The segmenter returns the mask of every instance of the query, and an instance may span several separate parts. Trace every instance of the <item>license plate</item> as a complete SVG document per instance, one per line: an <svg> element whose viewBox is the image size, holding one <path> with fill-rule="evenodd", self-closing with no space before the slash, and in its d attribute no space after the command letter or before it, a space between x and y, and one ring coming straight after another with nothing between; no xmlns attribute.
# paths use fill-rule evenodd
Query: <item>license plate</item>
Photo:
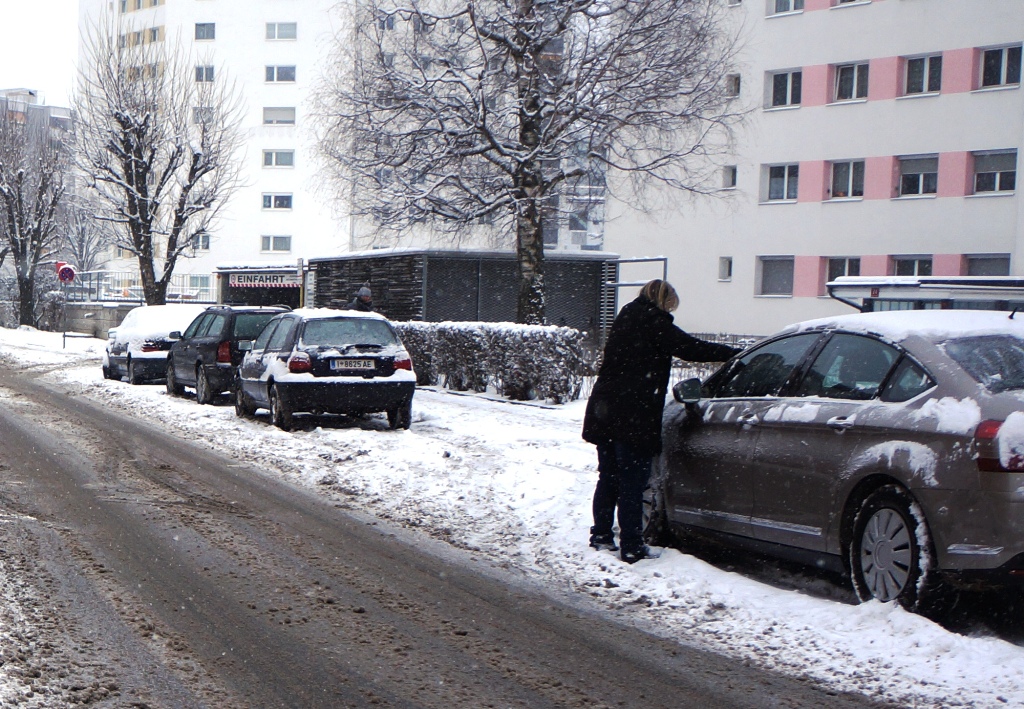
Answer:
<svg viewBox="0 0 1024 709"><path fill-rule="evenodd" d="M371 359L332 359L330 362L330 367L332 371L341 370L371 370L375 369L375 361Z"/></svg>

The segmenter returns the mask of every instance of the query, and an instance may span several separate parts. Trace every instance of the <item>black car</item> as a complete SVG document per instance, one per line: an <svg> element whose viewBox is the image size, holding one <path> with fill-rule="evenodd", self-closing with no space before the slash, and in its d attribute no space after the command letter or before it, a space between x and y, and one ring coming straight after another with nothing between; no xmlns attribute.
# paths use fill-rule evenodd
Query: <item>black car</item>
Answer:
<svg viewBox="0 0 1024 709"><path fill-rule="evenodd" d="M170 336L177 339L170 348L166 368L166 387L169 395L182 395L186 386L195 387L198 404L210 404L217 394L231 390L235 379L235 373L244 353L238 347L239 341L252 341L273 317L289 309L285 307L221 306L210 307L198 316L183 333L173 331Z"/></svg>
<svg viewBox="0 0 1024 709"><path fill-rule="evenodd" d="M302 309L276 316L252 343L242 343L248 349L239 368L235 394L236 414L249 417L259 408L269 409L273 423L284 430L291 428L293 414L362 414L386 411L390 428L409 428L416 377L410 357L389 321L377 313L321 309Z"/></svg>

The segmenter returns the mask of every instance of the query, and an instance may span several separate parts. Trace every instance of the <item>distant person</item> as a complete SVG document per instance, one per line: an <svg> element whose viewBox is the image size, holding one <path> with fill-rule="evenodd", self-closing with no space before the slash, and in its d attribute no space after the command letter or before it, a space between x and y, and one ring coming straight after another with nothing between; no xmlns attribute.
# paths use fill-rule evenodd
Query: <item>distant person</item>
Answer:
<svg viewBox="0 0 1024 709"><path fill-rule="evenodd" d="M679 299L674 288L664 280L652 280L643 286L637 298L623 307L613 322L604 351L603 360L586 411L583 427L583 439L597 446L599 476L593 499L594 524L591 528L590 547L614 551L620 548L620 559L631 564L650 556L650 549L644 544L642 525L643 493L649 479L653 457L660 453L662 416L673 356L692 362L714 362L728 360L740 350L727 345L708 342L692 337L673 324L672 312L678 307ZM619 547L614 544L613 525L617 507L620 532Z"/></svg>
<svg viewBox="0 0 1024 709"><path fill-rule="evenodd" d="M347 309L368 312L374 312L374 307L372 297L372 293L369 287L363 286L358 291L355 298L347 307Z"/></svg>

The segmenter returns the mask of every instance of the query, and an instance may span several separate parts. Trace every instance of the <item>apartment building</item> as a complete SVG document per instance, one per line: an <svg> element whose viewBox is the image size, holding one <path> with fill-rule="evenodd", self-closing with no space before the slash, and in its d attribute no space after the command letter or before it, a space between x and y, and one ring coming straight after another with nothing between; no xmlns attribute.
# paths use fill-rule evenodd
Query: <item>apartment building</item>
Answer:
<svg viewBox="0 0 1024 709"><path fill-rule="evenodd" d="M604 247L626 257L667 256L669 277L682 295L676 322L688 330L767 334L792 321L853 311L827 296L825 283L839 276L935 275L944 276L1024 275L1024 203L1015 184L1019 154L1024 148L1024 91L1020 90L1024 10L1020 0L722 0L725 16L739 31L742 49L734 82L737 106L750 111L708 197L665 196L674 208L644 214L621 202L609 201Z"/></svg>
<svg viewBox="0 0 1024 709"><path fill-rule="evenodd" d="M307 99L319 73L328 68L329 42L336 28L332 24L334 0L306 0L299 2L264 0L80 0L79 25L87 33L106 12L116 16L128 43L176 42L189 54L197 81L227 80L235 82L243 99L244 111L241 186L232 196L212 232L197 239L187 259L180 260L175 273L194 274L197 286L221 265L295 265L298 258L330 255L348 249L349 227L345 214L337 214L333 197L319 188ZM134 262L118 253L107 267L113 270L133 270Z"/></svg>

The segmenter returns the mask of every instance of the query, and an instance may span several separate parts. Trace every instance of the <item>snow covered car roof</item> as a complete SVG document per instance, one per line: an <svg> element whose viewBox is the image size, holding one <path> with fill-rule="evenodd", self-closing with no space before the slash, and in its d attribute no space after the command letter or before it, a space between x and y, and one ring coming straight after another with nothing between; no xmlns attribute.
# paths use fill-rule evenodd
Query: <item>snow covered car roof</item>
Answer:
<svg viewBox="0 0 1024 709"><path fill-rule="evenodd" d="M782 330L780 334L822 329L841 329L849 331L876 334L894 342L900 342L914 335L936 342L958 337L997 334L1011 334L1024 339L1024 313L1011 316L1010 312L969 310L915 310L852 314L816 319L794 324Z"/></svg>
<svg viewBox="0 0 1024 709"><path fill-rule="evenodd" d="M358 317L383 320L387 321L388 319L379 313L373 312L353 310L345 310L329 308L302 308L291 311L291 313L300 316L304 319L318 319L338 317Z"/></svg>
<svg viewBox="0 0 1024 709"><path fill-rule="evenodd" d="M122 322L116 329L116 337L121 341L140 341L166 336L172 331L185 329L196 317L204 312L210 306L198 304L171 304L169 305L141 306L129 311Z"/></svg>

